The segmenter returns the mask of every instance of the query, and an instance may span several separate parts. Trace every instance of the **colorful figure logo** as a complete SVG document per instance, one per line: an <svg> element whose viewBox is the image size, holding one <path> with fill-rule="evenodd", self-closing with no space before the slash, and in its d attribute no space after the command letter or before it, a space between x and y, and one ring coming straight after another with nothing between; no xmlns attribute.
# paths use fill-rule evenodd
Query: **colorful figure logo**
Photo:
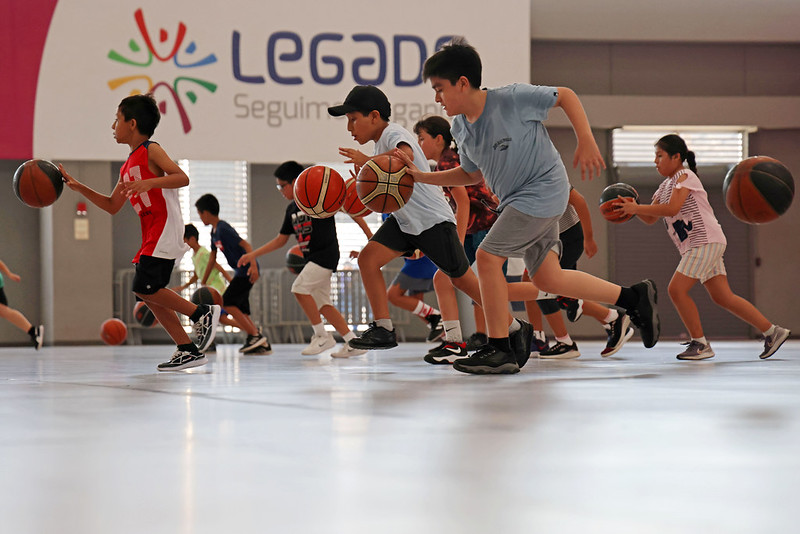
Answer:
<svg viewBox="0 0 800 534"><path fill-rule="evenodd" d="M139 60L127 58L114 50L109 51L108 59L131 66L145 68L151 65L155 59L164 63L171 61L180 69L197 68L215 63L217 59L213 53L198 61L191 62L191 56L198 50L195 42L191 41L181 51L186 34L186 26L179 22L173 44L165 46L169 39L169 34L164 28L160 29L158 35L158 44L170 53L165 55L159 54L145 23L142 8L135 11L135 20L146 48L144 51L135 38L130 39L128 46L134 57L143 56ZM153 78L144 74L115 78L107 82L112 91L130 83L144 83L148 86L143 90L139 87L134 87L129 94L153 93L158 102L161 115L167 114L167 97L171 96L181 120L184 133L188 133L192 127L181 97L185 96L192 104L196 103L198 97L195 91L190 88L182 89L188 84L201 87L212 93L216 91L217 85L209 81L193 77L179 76L174 79L171 85L163 80L153 84ZM158 92L167 91L166 98L159 99ZM189 60L181 59L178 55L182 55Z"/></svg>

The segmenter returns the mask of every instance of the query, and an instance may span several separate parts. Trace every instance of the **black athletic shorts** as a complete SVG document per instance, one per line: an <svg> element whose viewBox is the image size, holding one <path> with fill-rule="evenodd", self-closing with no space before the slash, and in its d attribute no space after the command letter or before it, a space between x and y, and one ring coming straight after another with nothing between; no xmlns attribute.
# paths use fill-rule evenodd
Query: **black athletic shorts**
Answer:
<svg viewBox="0 0 800 534"><path fill-rule="evenodd" d="M133 292L145 295L151 295L155 293L160 289L165 288L169 285L173 268L175 263L175 259L165 259L142 255L136 265L135 275L133 280L132 289Z"/></svg>
<svg viewBox="0 0 800 534"><path fill-rule="evenodd" d="M250 315L249 293L253 286L248 277L242 277L238 276L233 278L229 285L223 294L223 307L228 307L232 306L236 307L246 315Z"/></svg>
<svg viewBox="0 0 800 534"><path fill-rule="evenodd" d="M0 287L0 304L2 304L8 306L8 303L7 298L4 292L4 289Z"/></svg>
<svg viewBox="0 0 800 534"><path fill-rule="evenodd" d="M456 225L450 222L439 223L417 235L408 234L402 231L394 217L388 217L373 236L373 240L393 250L403 253L412 253L417 249L421 250L437 267L447 275L453 278L461 277L469 269L469 265L466 254L457 234Z"/></svg>
<svg viewBox="0 0 800 534"><path fill-rule="evenodd" d="M582 256L584 248L584 236L581 223L579 222L560 234L559 238L562 244L562 252L560 260L561 268L567 270L576 270L578 260ZM556 312L560 310L558 303L553 299L536 301L543 314L548 315Z"/></svg>

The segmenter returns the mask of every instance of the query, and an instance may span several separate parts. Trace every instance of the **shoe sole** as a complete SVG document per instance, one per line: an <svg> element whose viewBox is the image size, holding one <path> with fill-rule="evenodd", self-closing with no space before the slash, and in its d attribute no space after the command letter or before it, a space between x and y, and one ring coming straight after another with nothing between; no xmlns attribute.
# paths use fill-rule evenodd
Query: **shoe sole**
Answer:
<svg viewBox="0 0 800 534"><path fill-rule="evenodd" d="M267 338L261 338L256 344L246 347L241 348L238 352L245 354L249 353L261 347L266 347L267 343Z"/></svg>
<svg viewBox="0 0 800 534"><path fill-rule="evenodd" d="M761 360L762 359L767 359L776 352L789 337L792 331L788 330L785 330L785 334L782 338L777 340L770 351L759 356Z"/></svg>
<svg viewBox="0 0 800 534"><path fill-rule="evenodd" d="M209 362L205 356L201 359L192 361L180 366L174 367L165 368L157 367L158 371L164 372L171 371L179 371L204 365Z"/></svg>
<svg viewBox="0 0 800 534"><path fill-rule="evenodd" d="M567 312L567 317L570 322L576 322L582 317L583 313L583 301L579 299L579 305L573 318L569 312Z"/></svg>
<svg viewBox="0 0 800 534"><path fill-rule="evenodd" d="M346 359L350 357L362 355L367 353L368 351L362 349L358 349L355 351L344 353L339 352L331 353L332 358L342 359Z"/></svg>
<svg viewBox="0 0 800 534"><path fill-rule="evenodd" d="M356 339L349 341L350 346L357 349L366 350L384 350L393 348L398 346L397 341L392 344L372 345L357 342Z"/></svg>
<svg viewBox="0 0 800 534"><path fill-rule="evenodd" d="M450 357L446 356L442 357L427 355L422 359L426 362L433 365L451 365L460 359L468 358L468 355Z"/></svg>
<svg viewBox="0 0 800 534"><path fill-rule="evenodd" d="M210 334L207 337L202 347L198 347L199 352L203 353L208 350L209 347L214 340L215 339L221 313L221 307L218 305L211 305L212 313L212 322Z"/></svg>
<svg viewBox="0 0 800 534"><path fill-rule="evenodd" d="M660 320L657 309L657 289L655 284L656 283L649 279L645 279L644 282L647 288L646 295L651 310L649 321L652 327L652 339L648 340L643 339L644 346L647 348L651 348L657 344L660 336Z"/></svg>
<svg viewBox="0 0 800 534"><path fill-rule="evenodd" d="M457 361L453 363L453 368L461 372L471 374L478 374L482 375L487 374L515 374L520 372L519 365L507 363L497 367L483 366L476 366L468 367L461 365L459 365Z"/></svg>
<svg viewBox="0 0 800 534"><path fill-rule="evenodd" d="M566 353L554 355L543 355L539 354L539 359L574 359L580 357L581 353L578 351L571 351Z"/></svg>
<svg viewBox="0 0 800 534"><path fill-rule="evenodd" d="M426 338L426 342L431 343L435 343L441 341L444 337L446 332L442 331L439 334L434 337L430 337L430 336Z"/></svg>
<svg viewBox="0 0 800 534"><path fill-rule="evenodd" d="M303 355L317 355L328 350L332 348L336 345L335 340L333 344L327 344L318 348L316 348L311 351L309 349L305 349L300 353Z"/></svg>
<svg viewBox="0 0 800 534"><path fill-rule="evenodd" d="M623 323L623 329L625 333L621 336L620 340L616 346L612 348L612 350L608 352L601 352L601 357L608 357L617 353L621 349L623 345L633 337L634 331L631 325L630 317L626 315L622 315Z"/></svg>
<svg viewBox="0 0 800 534"><path fill-rule="evenodd" d="M716 353L710 352L712 353L705 353L694 356L686 356L678 355L676 358L683 361L697 361L709 359L714 357Z"/></svg>
<svg viewBox="0 0 800 534"><path fill-rule="evenodd" d="M525 321L520 321L521 327L519 331L519 336L522 338L519 343L520 349L519 354L517 354L516 346L514 347L514 351L518 367L521 368L525 365L530 358L531 353L530 348L533 338L534 329L533 326Z"/></svg>

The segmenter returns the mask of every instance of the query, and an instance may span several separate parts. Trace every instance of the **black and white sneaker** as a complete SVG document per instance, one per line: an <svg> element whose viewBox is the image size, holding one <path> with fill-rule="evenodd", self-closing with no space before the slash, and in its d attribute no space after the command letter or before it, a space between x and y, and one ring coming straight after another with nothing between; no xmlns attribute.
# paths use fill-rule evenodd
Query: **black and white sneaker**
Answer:
<svg viewBox="0 0 800 534"><path fill-rule="evenodd" d="M44 328L42 324L38 326L36 326L31 334L31 339L33 347L37 350L41 349L43 345Z"/></svg>
<svg viewBox="0 0 800 534"><path fill-rule="evenodd" d="M469 352L473 352L481 348L488 343L488 338L486 334L481 332L475 332L467 339L466 344L466 350Z"/></svg>
<svg viewBox="0 0 800 534"><path fill-rule="evenodd" d="M639 297L636 307L626 311L634 325L639 329L643 343L646 348L652 348L657 342L660 335L660 321L657 309L657 289L655 284L652 280L646 279L632 286L632 288Z"/></svg>
<svg viewBox="0 0 800 534"><path fill-rule="evenodd" d="M776 325L775 330L771 336L765 336L764 341L764 351L758 356L762 359L767 359L779 349L783 343L787 340L791 333L788 329Z"/></svg>
<svg viewBox="0 0 800 534"><path fill-rule="evenodd" d="M544 350L539 352L539 358L546 359L572 359L577 358L581 355L575 342L570 345L557 341L554 345Z"/></svg>
<svg viewBox="0 0 800 534"><path fill-rule="evenodd" d="M634 332L632 327L630 327L630 317L626 314L620 313L617 319L603 326L607 332L607 342L606 346L601 352L601 357L607 357L612 355L619 351L624 344L632 337Z"/></svg>
<svg viewBox="0 0 800 534"><path fill-rule="evenodd" d="M271 352L271 348L265 336L260 333L254 336L252 335L248 335L244 344L238 351L245 354L253 353L253 352L260 347L268 348L270 354Z"/></svg>
<svg viewBox="0 0 800 534"><path fill-rule="evenodd" d="M159 364L157 367L159 371L177 371L200 366L205 365L208 361L205 355L201 353L193 353L188 351L176 350L170 361Z"/></svg>
<svg viewBox="0 0 800 534"><path fill-rule="evenodd" d="M520 369L515 354L496 349L493 345L487 345L469 357L456 360L453 364L453 368L461 372L473 374L513 374L518 373Z"/></svg>
<svg viewBox="0 0 800 534"><path fill-rule="evenodd" d="M376 322L372 322L367 329L360 336L350 340L349 345L354 348L367 350L380 349L389 349L397 346L395 329L390 331L384 327L378 326Z"/></svg>
<svg viewBox="0 0 800 534"><path fill-rule="evenodd" d="M534 332L533 326L529 323L523 320L517 319L521 326L521 328L509 336L510 345L515 356L519 368L522 368L527 362L530 356L531 352L530 348Z"/></svg>
<svg viewBox="0 0 800 534"><path fill-rule="evenodd" d="M445 334L443 325L441 323L441 314L432 314L425 318L425 319L428 324L430 331L426 339L426 341L431 343L436 342L442 339Z"/></svg>
<svg viewBox="0 0 800 534"><path fill-rule="evenodd" d="M424 361L430 364L452 364L457 360L468 356L468 353L465 342L453 342L444 340L439 346L432 349L424 356Z"/></svg>
<svg viewBox="0 0 800 534"><path fill-rule="evenodd" d="M566 310L567 319L571 322L575 322L582 316L583 310L583 300L568 297L558 296L556 300L560 308Z"/></svg>
<svg viewBox="0 0 800 534"><path fill-rule="evenodd" d="M220 305L210 305L206 311L194 325L194 331L196 339L195 343L200 352L205 352L214 340L219 322L221 311Z"/></svg>

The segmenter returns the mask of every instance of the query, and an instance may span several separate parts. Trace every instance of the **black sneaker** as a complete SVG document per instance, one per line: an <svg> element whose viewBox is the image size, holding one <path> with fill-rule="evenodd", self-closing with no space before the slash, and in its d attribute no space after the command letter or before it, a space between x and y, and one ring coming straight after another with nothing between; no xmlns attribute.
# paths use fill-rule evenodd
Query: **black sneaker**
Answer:
<svg viewBox="0 0 800 534"><path fill-rule="evenodd" d="M376 322L372 322L366 330L359 336L349 341L349 345L354 348L359 349L371 350L376 349L389 349L397 346L395 330L389 331L388 329L378 326Z"/></svg>
<svg viewBox="0 0 800 534"><path fill-rule="evenodd" d="M193 353L188 351L176 350L171 360L157 365L158 371L179 371L185 369L201 366L206 364L208 360L204 354L200 353Z"/></svg>
<svg viewBox="0 0 800 534"><path fill-rule="evenodd" d="M219 322L219 318L221 313L221 307L218 305L210 305L206 311L194 325L194 330L196 338L195 344L200 352L205 352L214 340Z"/></svg>
<svg viewBox="0 0 800 534"><path fill-rule="evenodd" d="M430 350L424 357L424 361L431 364L451 364L458 359L464 358L468 356L466 345L464 342L458 342L442 341L440 345Z"/></svg>
<svg viewBox="0 0 800 534"><path fill-rule="evenodd" d="M656 305L657 303L657 289L655 284L652 280L646 279L632 286L639 296L639 300L635 308L631 309L626 312L631 318L631 320L639 330L643 343L646 348L651 348L657 343L660 333L660 321Z"/></svg>
<svg viewBox="0 0 800 534"><path fill-rule="evenodd" d="M445 334L443 325L441 323L441 314L432 314L425 318L425 319L428 324L430 331L427 337L427 342L434 342L438 341L443 338Z"/></svg>
<svg viewBox="0 0 800 534"><path fill-rule="evenodd" d="M43 345L43 341L44 329L42 324L38 326L34 327L34 331L31 335L31 339L33 347L37 350L41 349Z"/></svg>
<svg viewBox="0 0 800 534"><path fill-rule="evenodd" d="M554 345L544 350L539 353L539 358L548 359L570 359L577 358L581 355L575 342L570 345L557 341Z"/></svg>
<svg viewBox="0 0 800 534"><path fill-rule="evenodd" d="M521 325L521 328L509 336L510 345L515 356L519 368L522 368L528 361L531 352L530 348L534 330L531 324L523 320L517 319Z"/></svg>
<svg viewBox="0 0 800 534"><path fill-rule="evenodd" d="M514 354L499 350L491 345L487 345L469 357L456 360L453 364L453 368L461 372L473 374L513 374L518 373L520 369Z"/></svg>
<svg viewBox="0 0 800 534"><path fill-rule="evenodd" d="M607 331L607 342L606 346L601 352L601 357L607 357L612 355L619 351L622 346L633 336L633 330L630 326L630 317L626 314L620 313L617 319L604 326Z"/></svg>
<svg viewBox="0 0 800 534"><path fill-rule="evenodd" d="M486 334L481 332L475 332L470 336L466 342L466 351L472 352L478 350L488 343L488 338Z"/></svg>
<svg viewBox="0 0 800 534"><path fill-rule="evenodd" d="M559 296L556 300L560 308L566 310L567 319L571 322L575 322L582 316L583 310L583 302L581 299Z"/></svg>
<svg viewBox="0 0 800 534"><path fill-rule="evenodd" d="M258 334L254 336L250 335L247 336L245 344L239 349L239 352L247 354L248 353L253 353L257 349L261 347L268 347L269 344L265 336ZM271 346L268 351L271 352Z"/></svg>

